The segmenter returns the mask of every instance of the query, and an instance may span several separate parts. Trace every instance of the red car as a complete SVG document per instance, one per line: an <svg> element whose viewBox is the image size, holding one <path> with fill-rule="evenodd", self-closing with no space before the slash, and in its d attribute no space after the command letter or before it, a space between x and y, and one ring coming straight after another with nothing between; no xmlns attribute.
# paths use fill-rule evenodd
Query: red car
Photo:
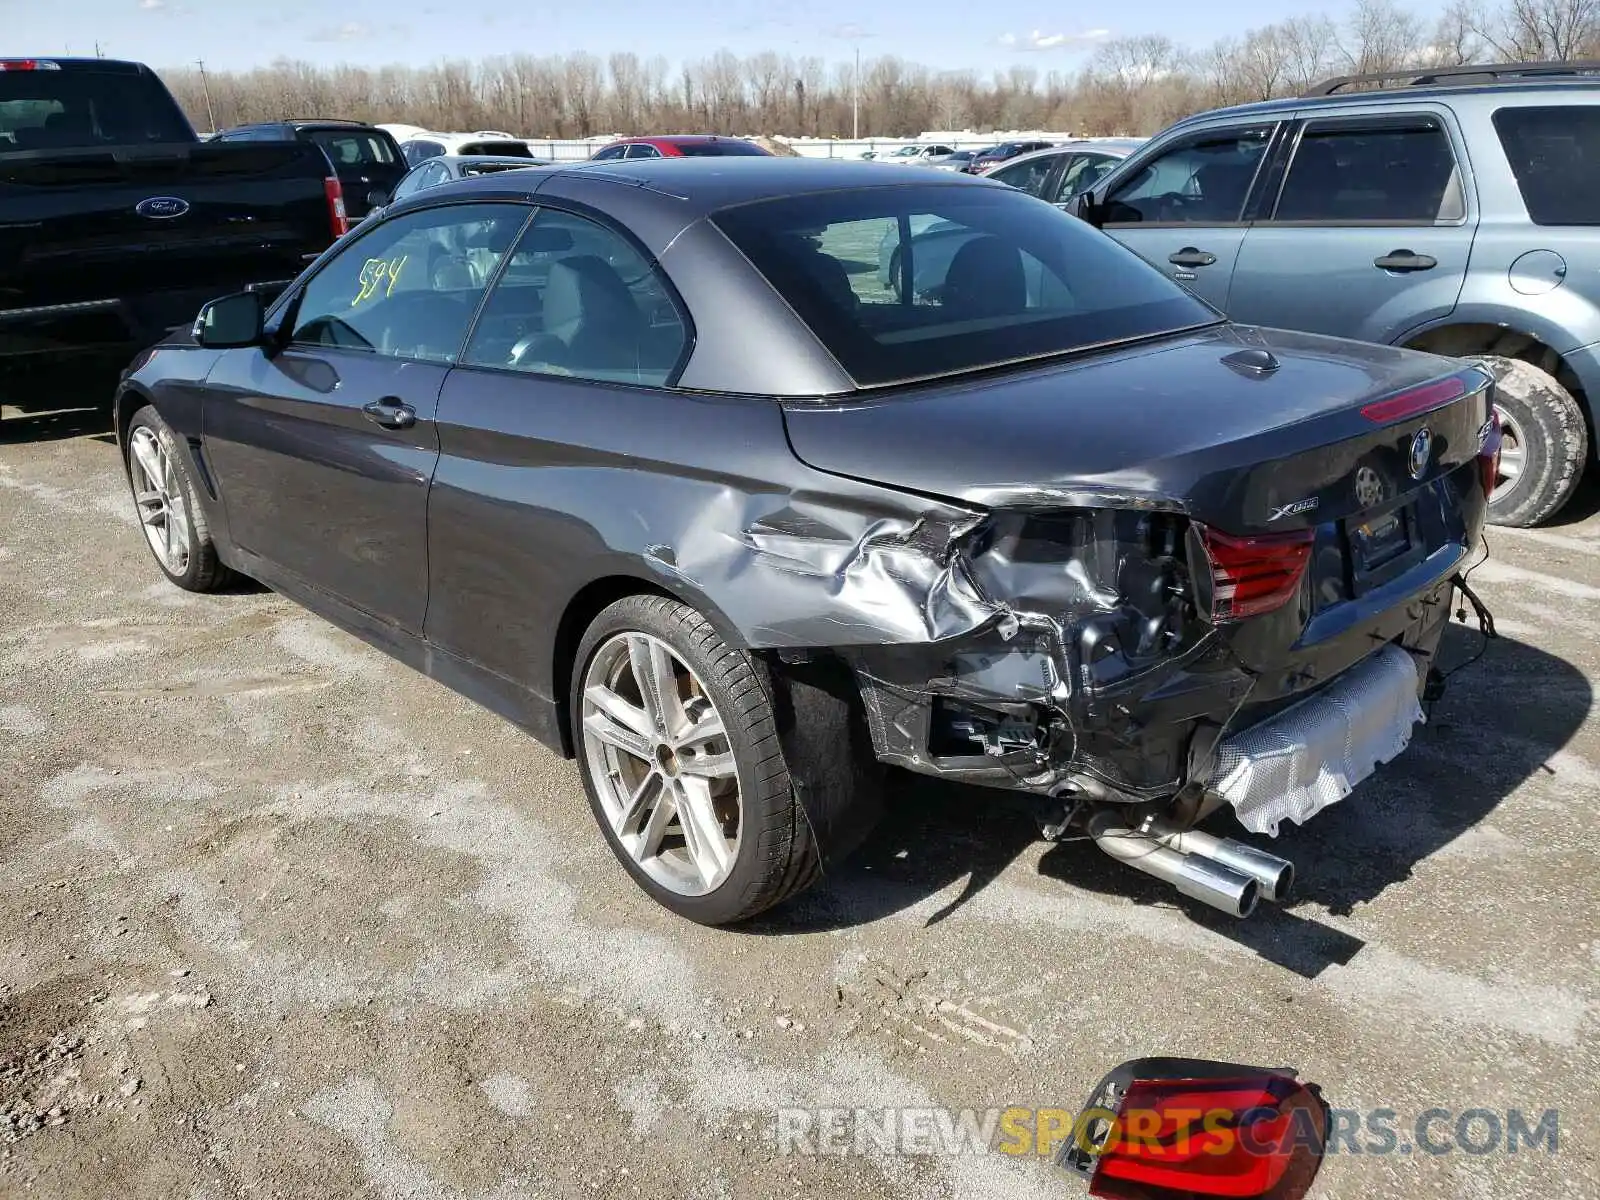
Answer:
<svg viewBox="0 0 1600 1200"><path fill-rule="evenodd" d="M770 152L751 142L742 139L707 135L673 135L669 136L620 139L607 145L592 155L591 160L629 159L690 156L771 156Z"/></svg>

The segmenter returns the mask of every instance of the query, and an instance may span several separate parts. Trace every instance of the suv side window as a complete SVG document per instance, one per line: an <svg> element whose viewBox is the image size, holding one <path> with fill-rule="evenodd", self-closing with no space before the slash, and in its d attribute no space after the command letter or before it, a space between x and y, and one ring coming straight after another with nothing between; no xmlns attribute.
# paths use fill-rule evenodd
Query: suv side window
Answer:
<svg viewBox="0 0 1600 1200"><path fill-rule="evenodd" d="M661 157L660 152L652 145L645 143L636 143L627 147L625 158L630 159L655 158Z"/></svg>
<svg viewBox="0 0 1600 1200"><path fill-rule="evenodd" d="M1175 141L1119 185L1106 199L1104 225L1117 225L1147 223L1216 225L1237 223L1274 131L1272 124L1206 130Z"/></svg>
<svg viewBox="0 0 1600 1200"><path fill-rule="evenodd" d="M301 345L329 347L432 362L454 362L488 279L480 254L490 253L495 264L527 218L528 210L520 205L478 204L431 208L386 220L338 254L306 286L296 306L292 341Z"/></svg>
<svg viewBox="0 0 1600 1200"><path fill-rule="evenodd" d="M1501 107L1491 117L1532 222L1542 226L1592 226L1600 223L1600 212L1594 200L1600 185L1600 107L1585 105Z"/></svg>
<svg viewBox="0 0 1600 1200"><path fill-rule="evenodd" d="M1449 136L1436 116L1417 116L1307 122L1293 154L1272 220L1329 223L1371 222L1421 224L1460 220L1464 215L1464 199Z"/></svg>
<svg viewBox="0 0 1600 1200"><path fill-rule="evenodd" d="M602 148L591 155L591 161L613 160L622 158L629 147L614 145Z"/></svg>
<svg viewBox="0 0 1600 1200"><path fill-rule="evenodd" d="M484 308L462 360L463 365L504 368L531 373L652 386L666 386L676 369L689 340L687 324L661 271L621 234L594 221L545 207L517 243Z"/></svg>

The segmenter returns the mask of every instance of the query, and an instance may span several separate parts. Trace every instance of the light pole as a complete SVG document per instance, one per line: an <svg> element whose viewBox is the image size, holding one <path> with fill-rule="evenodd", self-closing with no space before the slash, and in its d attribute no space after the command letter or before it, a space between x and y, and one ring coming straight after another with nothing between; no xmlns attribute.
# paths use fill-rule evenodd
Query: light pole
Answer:
<svg viewBox="0 0 1600 1200"><path fill-rule="evenodd" d="M860 46L858 41L855 47L854 80L852 91L852 141L859 140L859 109L860 87Z"/></svg>

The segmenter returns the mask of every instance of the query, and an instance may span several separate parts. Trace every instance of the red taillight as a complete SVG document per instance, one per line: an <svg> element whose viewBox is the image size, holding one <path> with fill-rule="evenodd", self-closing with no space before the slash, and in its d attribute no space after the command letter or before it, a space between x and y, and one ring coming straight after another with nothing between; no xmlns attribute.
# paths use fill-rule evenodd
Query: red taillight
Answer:
<svg viewBox="0 0 1600 1200"><path fill-rule="evenodd" d="M338 178L331 176L325 179L325 192L332 232L335 239L341 237L350 230L343 197L342 186Z"/></svg>
<svg viewBox="0 0 1600 1200"><path fill-rule="evenodd" d="M1477 457L1483 487L1486 497L1492 493L1499 475L1502 440L1502 432L1499 409L1491 405L1490 414L1480 432L1480 447Z"/></svg>
<svg viewBox="0 0 1600 1200"><path fill-rule="evenodd" d="M0 59L0 71L17 71L60 70L59 64L53 61L29 59Z"/></svg>
<svg viewBox="0 0 1600 1200"><path fill-rule="evenodd" d="M1233 622L1280 608L1296 594L1308 564L1315 539L1315 531L1311 529L1236 537L1201 525L1194 525L1190 546L1197 548L1203 561L1192 561L1197 597L1201 610L1215 623Z"/></svg>
<svg viewBox="0 0 1600 1200"><path fill-rule="evenodd" d="M1391 397L1365 405L1360 410L1363 416L1376 423L1387 423L1430 410L1466 394L1467 388L1466 381L1460 377L1451 377L1408 390Z"/></svg>
<svg viewBox="0 0 1600 1200"><path fill-rule="evenodd" d="M1262 1075L1242 1078L1150 1080L1135 1079L1128 1086L1102 1144L1096 1148L1090 1185L1091 1196L1114 1198L1148 1197L1147 1188L1161 1189L1178 1196L1261 1197L1275 1193L1280 1184L1308 1187L1324 1149L1327 1115L1306 1086L1286 1077Z"/></svg>

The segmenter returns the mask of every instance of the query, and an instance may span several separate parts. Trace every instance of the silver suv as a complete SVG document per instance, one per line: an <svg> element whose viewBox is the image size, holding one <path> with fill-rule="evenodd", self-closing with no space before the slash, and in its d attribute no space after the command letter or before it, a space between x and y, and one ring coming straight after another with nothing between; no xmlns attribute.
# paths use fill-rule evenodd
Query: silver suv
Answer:
<svg viewBox="0 0 1600 1200"><path fill-rule="evenodd" d="M1550 518L1568 500L1588 462L1594 438L1590 399L1600 397L1600 74L1600 62L1478 66L1330 80L1303 97L1217 110L1186 119L1158 135L1072 204L1071 212L1091 221L1240 322L1309 331L1483 360L1495 373L1506 442L1489 515L1499 524L1533 526Z"/></svg>

